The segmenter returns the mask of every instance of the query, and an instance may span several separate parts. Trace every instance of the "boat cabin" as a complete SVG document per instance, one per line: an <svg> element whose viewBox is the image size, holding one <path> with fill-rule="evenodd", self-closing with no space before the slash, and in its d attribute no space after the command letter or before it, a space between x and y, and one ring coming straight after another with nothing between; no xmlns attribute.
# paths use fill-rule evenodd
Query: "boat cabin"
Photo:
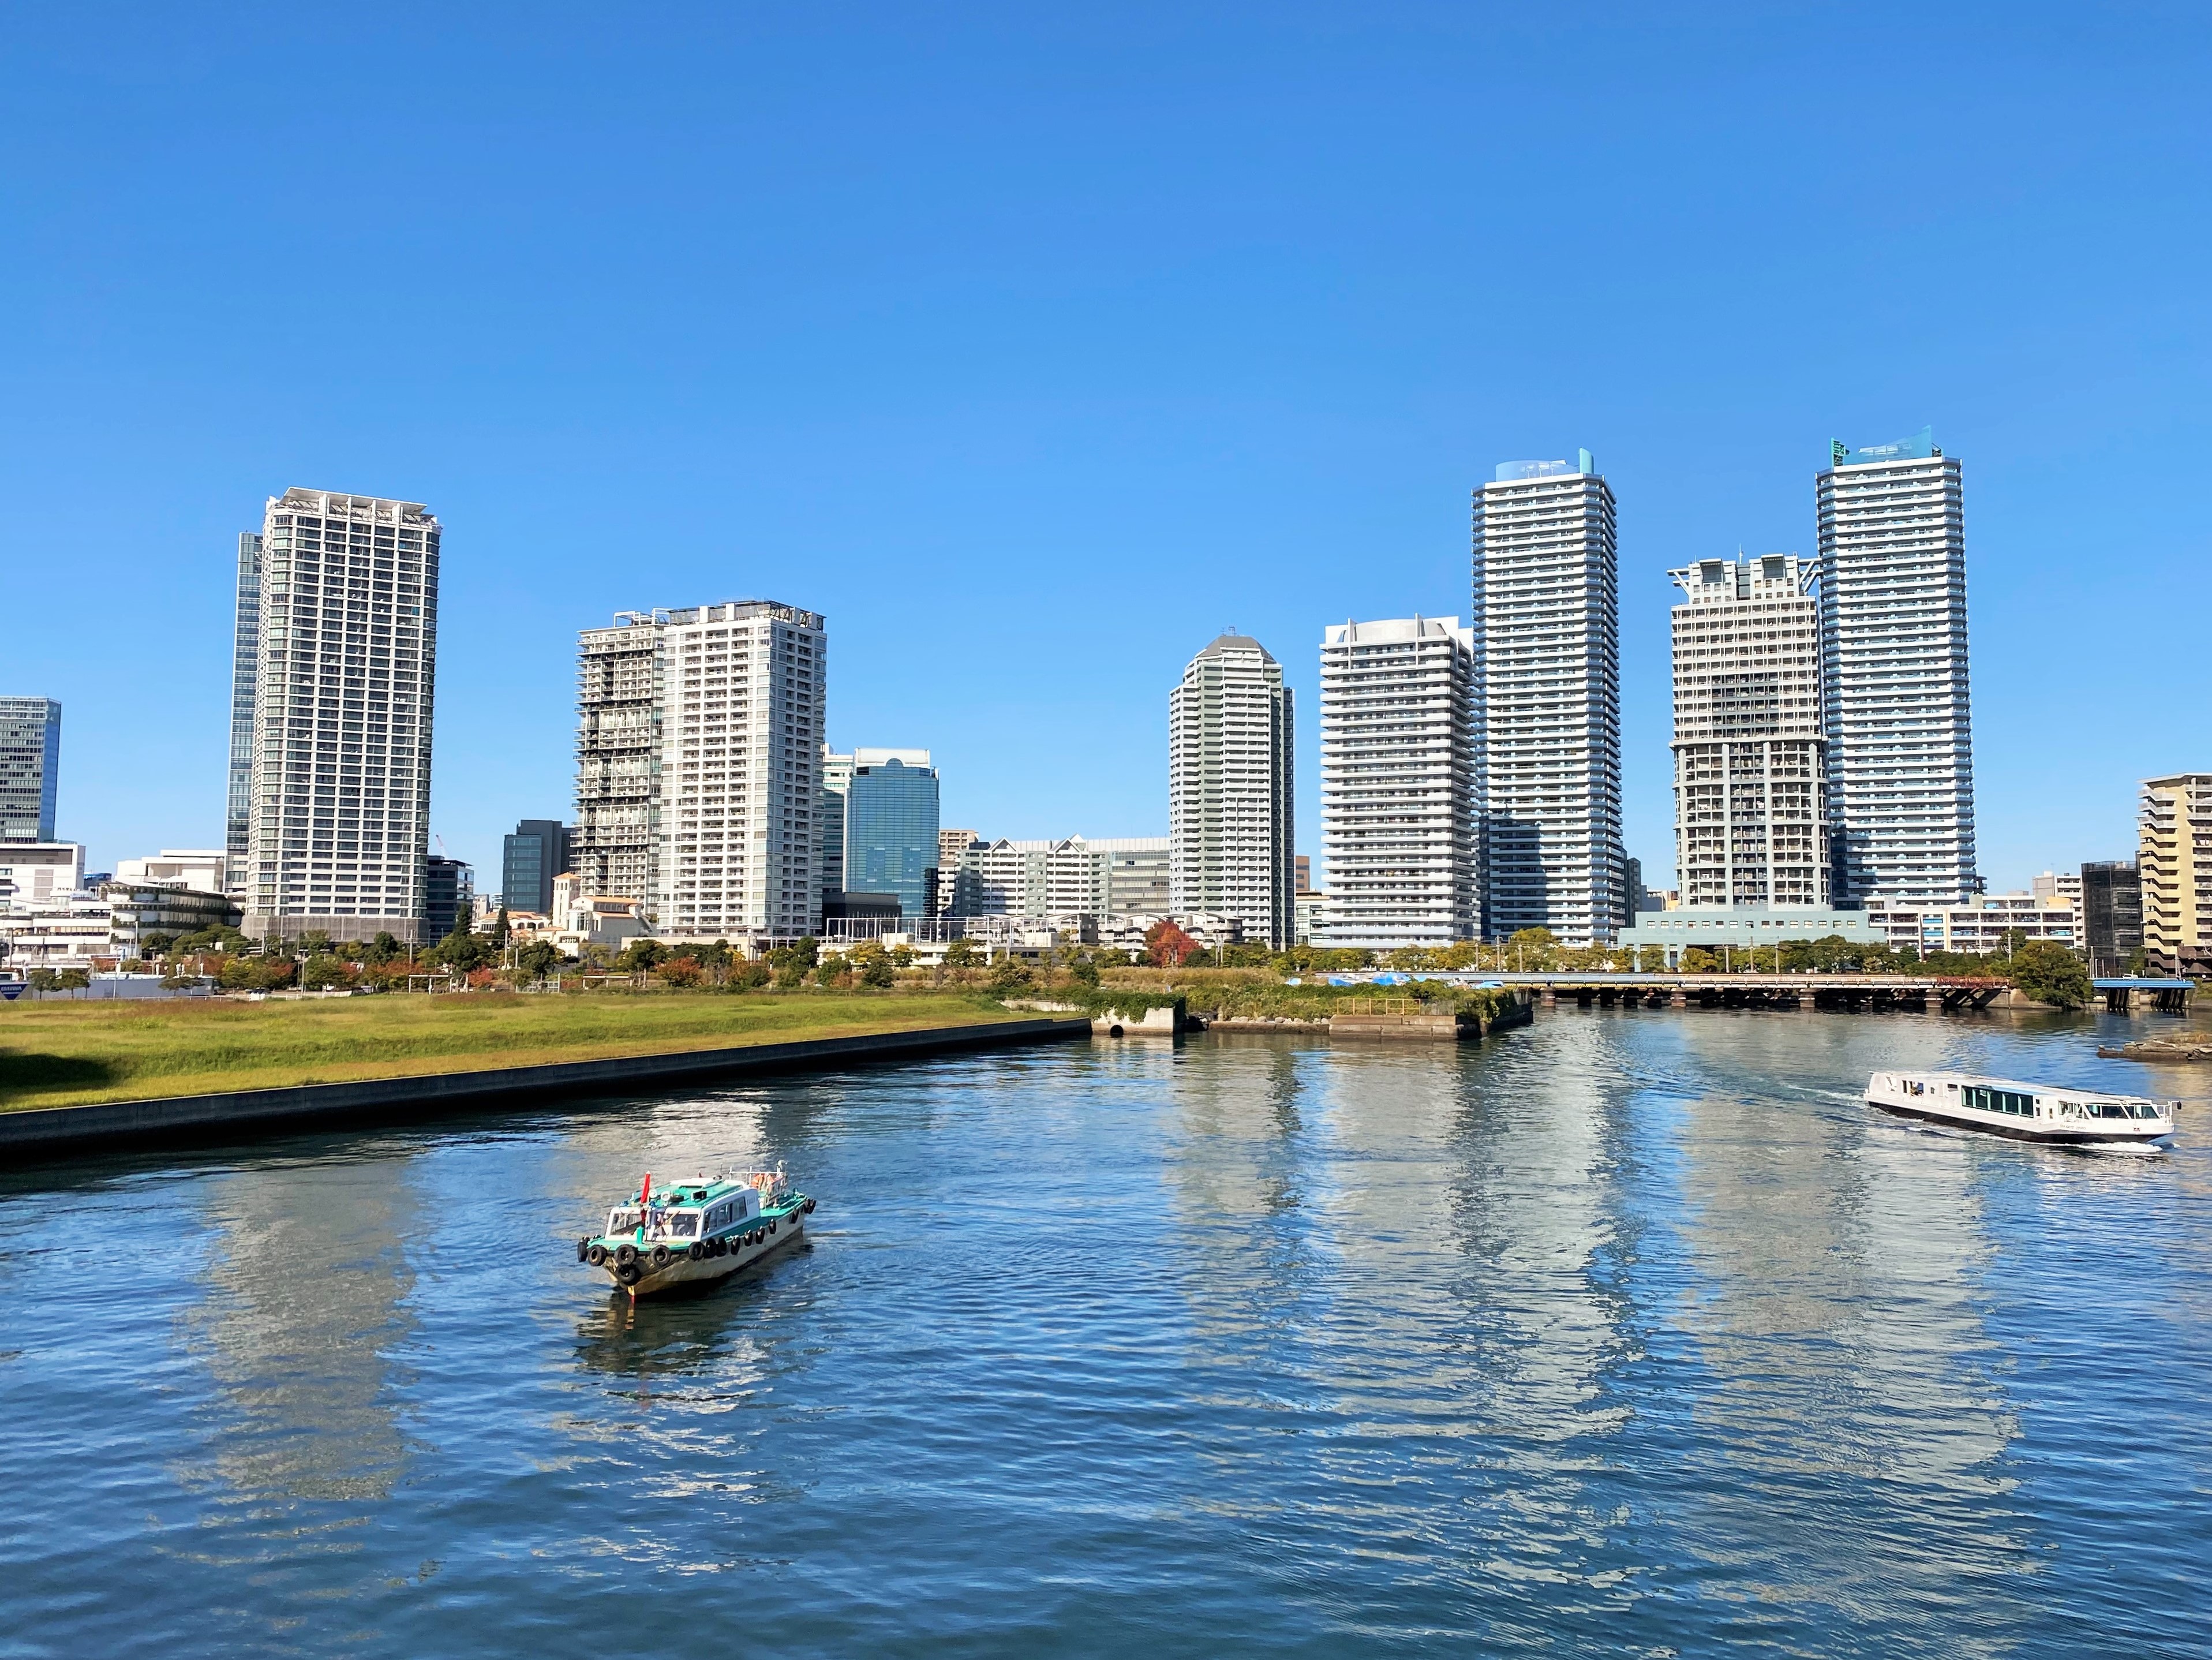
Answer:
<svg viewBox="0 0 2212 1660"><path fill-rule="evenodd" d="M685 1244L743 1227L761 1216L761 1191L747 1183L724 1180L702 1181L681 1183L655 1194L647 1204L634 1200L609 1211L605 1238L631 1235L644 1243L665 1243Z"/></svg>
<svg viewBox="0 0 2212 1660"><path fill-rule="evenodd" d="M2179 1105L2137 1097L2106 1095L2069 1088L2042 1088L2010 1080L1942 1074L1875 1073L1869 1082L1869 1101L1917 1115L1972 1123L1965 1115L1987 1115L1993 1119L2024 1121L2017 1133L2002 1125L1984 1125L2005 1133L2058 1140L2155 1137L2172 1134Z"/></svg>

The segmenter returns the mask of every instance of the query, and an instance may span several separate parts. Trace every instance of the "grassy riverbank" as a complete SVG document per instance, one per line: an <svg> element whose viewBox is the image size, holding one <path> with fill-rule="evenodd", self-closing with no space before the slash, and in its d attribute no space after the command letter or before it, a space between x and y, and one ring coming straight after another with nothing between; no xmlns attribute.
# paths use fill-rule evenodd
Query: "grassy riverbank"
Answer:
<svg viewBox="0 0 2212 1660"><path fill-rule="evenodd" d="M832 992L810 990L740 994L381 996L308 1001L48 1002L0 1004L0 1111L240 1090L420 1075L992 1023L1021 1017L977 994L937 991Z"/></svg>

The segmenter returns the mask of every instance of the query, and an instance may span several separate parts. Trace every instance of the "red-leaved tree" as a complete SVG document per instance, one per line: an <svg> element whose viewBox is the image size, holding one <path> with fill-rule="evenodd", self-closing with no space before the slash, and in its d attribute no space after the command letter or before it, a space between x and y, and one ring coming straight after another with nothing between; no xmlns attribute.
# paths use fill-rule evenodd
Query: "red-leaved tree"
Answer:
<svg viewBox="0 0 2212 1660"><path fill-rule="evenodd" d="M1163 920L1148 929L1145 936L1147 958L1153 966L1178 968L1203 948L1172 921Z"/></svg>

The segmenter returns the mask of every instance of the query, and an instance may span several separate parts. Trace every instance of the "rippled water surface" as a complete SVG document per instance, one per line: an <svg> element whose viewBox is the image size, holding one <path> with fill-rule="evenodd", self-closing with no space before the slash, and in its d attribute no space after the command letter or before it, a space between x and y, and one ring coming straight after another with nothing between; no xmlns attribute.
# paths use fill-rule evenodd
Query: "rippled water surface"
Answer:
<svg viewBox="0 0 2212 1660"><path fill-rule="evenodd" d="M670 1654L750 1641L801 1654L1363 1652L1966 1655L2203 1654L2212 1644L2212 1074L2096 1060L2094 1022L1563 1012L1477 1049L1363 1048L1227 1037L1024 1052L386 1131L40 1167L0 1177L0 1243L12 1285L0 1347L0 1477L9 1499L0 1654ZM821 1205L804 1248L705 1297L630 1308L574 1260L573 1241L644 1168L664 1178L782 1159ZM1925 1132L1869 1115L1856 1091L1876 1066L1941 1064L2184 1095L2184 1146L2165 1159L2081 1156Z"/></svg>

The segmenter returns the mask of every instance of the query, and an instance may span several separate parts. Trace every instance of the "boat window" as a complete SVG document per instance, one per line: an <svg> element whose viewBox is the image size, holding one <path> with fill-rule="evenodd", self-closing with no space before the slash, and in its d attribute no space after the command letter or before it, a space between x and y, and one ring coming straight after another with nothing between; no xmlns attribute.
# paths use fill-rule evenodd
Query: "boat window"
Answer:
<svg viewBox="0 0 2212 1660"><path fill-rule="evenodd" d="M701 1218L693 1213L678 1213L670 1218L670 1231L672 1236L680 1238L690 1238L698 1236Z"/></svg>
<svg viewBox="0 0 2212 1660"><path fill-rule="evenodd" d="M2156 1108L2150 1103L2136 1103L2134 1107L2134 1115L2138 1119L2155 1119L2158 1116Z"/></svg>

